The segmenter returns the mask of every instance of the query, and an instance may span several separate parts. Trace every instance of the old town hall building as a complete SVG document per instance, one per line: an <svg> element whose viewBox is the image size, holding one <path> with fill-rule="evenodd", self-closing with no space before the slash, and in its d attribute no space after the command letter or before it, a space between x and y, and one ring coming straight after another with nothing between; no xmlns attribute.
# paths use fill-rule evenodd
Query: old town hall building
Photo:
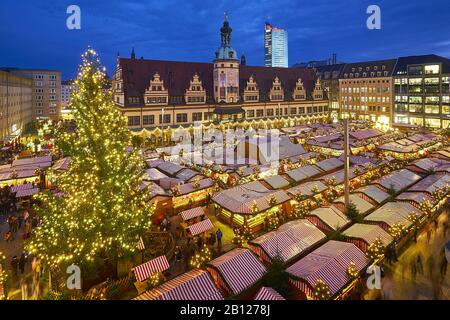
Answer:
<svg viewBox="0 0 450 320"><path fill-rule="evenodd" d="M232 46L232 30L226 18L221 29L221 45L216 52L213 63L184 62L137 59L133 51L130 59L118 57L117 66L113 79L114 101L128 119L129 128L136 131L168 127L188 127L197 121L216 124L229 123L276 122L291 125L328 119L328 101L315 70L300 68L278 68L246 65L244 56L239 59L237 53Z"/></svg>

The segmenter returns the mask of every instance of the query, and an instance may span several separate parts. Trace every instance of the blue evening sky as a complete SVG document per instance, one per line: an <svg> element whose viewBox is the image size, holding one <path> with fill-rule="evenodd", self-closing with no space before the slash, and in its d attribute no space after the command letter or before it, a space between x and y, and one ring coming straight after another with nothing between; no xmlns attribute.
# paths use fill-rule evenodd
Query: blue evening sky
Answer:
<svg viewBox="0 0 450 320"><path fill-rule="evenodd" d="M267 19L274 25L287 29L289 33L289 64L328 58L333 52L337 53L338 60L347 62L390 58L403 55L412 55L433 53L450 57L450 0L237 0L48 0L0 0L0 66L58 69L63 71L63 79L75 76L81 53L90 44L98 51L110 74L114 65L117 51L128 57L134 45L137 58L210 62L220 41L219 30L226 10L233 32L233 45L240 55L244 51L249 65L263 65L264 59L263 38L264 24ZM367 30L366 25L366 9L371 3L381 7L381 30ZM70 30L66 29L67 7L76 3L81 9L81 30Z"/></svg>

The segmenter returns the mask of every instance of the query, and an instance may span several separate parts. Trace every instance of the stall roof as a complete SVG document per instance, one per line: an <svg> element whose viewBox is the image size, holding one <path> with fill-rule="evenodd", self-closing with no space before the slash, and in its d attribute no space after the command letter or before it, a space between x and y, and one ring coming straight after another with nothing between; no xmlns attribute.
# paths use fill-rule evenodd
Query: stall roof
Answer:
<svg viewBox="0 0 450 320"><path fill-rule="evenodd" d="M181 166L175 163L167 161L163 162L158 165L157 166L158 169L167 174L171 176L173 176L183 169L184 167Z"/></svg>
<svg viewBox="0 0 450 320"><path fill-rule="evenodd" d="M397 195L396 200L407 201L411 201L418 204L419 206L422 202L426 201L430 201L430 203L434 203L435 201L430 195L424 192L403 192L398 197Z"/></svg>
<svg viewBox="0 0 450 320"><path fill-rule="evenodd" d="M290 183L280 175L274 175L276 176L271 176L264 179L265 182L269 184L272 189L281 189L285 187L289 186Z"/></svg>
<svg viewBox="0 0 450 320"><path fill-rule="evenodd" d="M159 165L165 162L163 159L156 159L152 160L146 160L147 165L151 168L157 167Z"/></svg>
<svg viewBox="0 0 450 320"><path fill-rule="evenodd" d="M290 200L290 198L285 190L270 190L263 185L258 181L254 181L249 183L234 187L217 193L213 196L213 200L221 206L231 212L242 214L253 214L252 208L254 203L256 202L258 208L258 212L264 211L272 207L269 203L272 195L277 199L276 204L281 204Z"/></svg>
<svg viewBox="0 0 450 320"><path fill-rule="evenodd" d="M345 178L344 169L342 169L335 172L324 175L319 179L324 181L330 178L334 177L336 181L337 184L340 184L344 182ZM364 166L350 166L349 171L349 179L353 179L356 176L354 172L355 168L359 169L361 173L364 173L366 169L365 168Z"/></svg>
<svg viewBox="0 0 450 320"><path fill-rule="evenodd" d="M317 142L322 143L326 143L330 141L333 141L341 139L342 135L340 133L337 133L333 134L324 136L316 137L312 137L311 140L315 140Z"/></svg>
<svg viewBox="0 0 450 320"><path fill-rule="evenodd" d="M412 185L414 183L421 179L422 177L409 170L405 169L400 169L402 170L392 172L389 174L375 181L377 183L387 189L393 188L397 192Z"/></svg>
<svg viewBox="0 0 450 320"><path fill-rule="evenodd" d="M311 211L309 215L312 215L317 217L330 227L331 229L336 230L341 228L351 222L339 209L332 205L328 207L320 207L312 211Z"/></svg>
<svg viewBox="0 0 450 320"><path fill-rule="evenodd" d="M199 180L199 187L197 188L194 187L194 182L188 183L183 184L179 186L179 194L177 195L183 195L187 194L204 189L214 186L214 181L210 178L204 178L206 179Z"/></svg>
<svg viewBox="0 0 450 320"><path fill-rule="evenodd" d="M270 287L262 287L257 293L253 299L254 300L285 300L277 291Z"/></svg>
<svg viewBox="0 0 450 320"><path fill-rule="evenodd" d="M14 160L11 165L11 167L15 167L27 165L33 165L38 166L43 165L47 166L47 165L49 162L51 166L52 158L51 156L42 156L44 157L39 157L20 159Z"/></svg>
<svg viewBox="0 0 450 320"><path fill-rule="evenodd" d="M372 138L382 136L384 133L379 130L375 129L365 129L367 130L353 131L349 132L349 135L353 138L359 140L363 140Z"/></svg>
<svg viewBox="0 0 450 320"><path fill-rule="evenodd" d="M293 170L287 171L286 174L291 178L297 182L310 178L314 177L320 174L322 174L321 173L320 169L312 165L308 165L306 166L297 168Z"/></svg>
<svg viewBox="0 0 450 320"><path fill-rule="evenodd" d="M187 181L193 178L198 175L200 175L201 174L193 170L186 168L187 169L183 169L176 174L176 178L181 179L179 180Z"/></svg>
<svg viewBox="0 0 450 320"><path fill-rule="evenodd" d="M388 199L390 195L386 192L375 185L368 185L366 186L365 186L355 190L355 193L362 193L379 204L384 201Z"/></svg>
<svg viewBox="0 0 450 320"><path fill-rule="evenodd" d="M397 223L400 223L407 227L408 227L413 223L407 217L412 213L414 213L421 217L425 214L424 213L409 203L405 202L389 202L377 209L372 213L365 217L365 220L368 221L383 222L390 226L391 226Z"/></svg>
<svg viewBox="0 0 450 320"><path fill-rule="evenodd" d="M222 277L227 285L231 290L231 292L235 295L239 294L254 284L262 278L266 272L266 268L264 266L253 253L250 249L236 248L218 257L207 264L208 267L212 267L216 269Z"/></svg>
<svg viewBox="0 0 450 320"><path fill-rule="evenodd" d="M223 300L223 298L208 272L200 269L194 269L183 274L173 279L168 281L160 286L144 293L135 298L135 300Z"/></svg>
<svg viewBox="0 0 450 320"><path fill-rule="evenodd" d="M374 206L370 203L362 198L356 194L350 194L349 199L350 197L350 202L354 204L356 208L361 214L365 214L366 213L370 210L374 208ZM344 196L340 197L334 201L335 203L339 202L341 203L345 203L345 199Z"/></svg>
<svg viewBox="0 0 450 320"><path fill-rule="evenodd" d="M287 190L287 192L293 196L295 196L297 192L299 192L300 191L302 195L310 196L313 195L312 189L315 187L317 188L319 193L324 191L327 190L327 187L323 182L319 181L311 181L296 186Z"/></svg>
<svg viewBox="0 0 450 320"><path fill-rule="evenodd" d="M279 256L285 263L293 259L303 252L326 238L326 235L305 218L300 220L295 220L281 225L277 230L269 232L249 242L249 244L261 247L268 256L272 259Z"/></svg>
<svg viewBox="0 0 450 320"><path fill-rule="evenodd" d="M379 237L385 246L389 245L393 240L392 236L390 235L383 229L377 225L356 223L348 228L342 233L347 237L360 239L364 240L368 245L372 244Z"/></svg>
<svg viewBox="0 0 450 320"><path fill-rule="evenodd" d="M162 172L155 168L150 168L145 171L144 178L143 178L144 180L155 181L160 180L164 178L165 178L169 177L163 173Z"/></svg>
<svg viewBox="0 0 450 320"><path fill-rule="evenodd" d="M183 220L185 221L201 216L205 215L205 214L204 210L200 207L196 207L184 211L179 214L181 215Z"/></svg>
<svg viewBox="0 0 450 320"><path fill-rule="evenodd" d="M430 175L418 182L410 188L409 187L408 191L420 191L427 192L431 194L432 193L438 189L440 189L450 185L450 174L433 174L435 175Z"/></svg>
<svg viewBox="0 0 450 320"><path fill-rule="evenodd" d="M330 159L323 160L314 164L317 166L325 172L327 172L335 170L343 166L344 164L345 163L336 158L328 158Z"/></svg>
<svg viewBox="0 0 450 320"><path fill-rule="evenodd" d="M53 170L57 170L64 171L68 170L68 168L70 161L70 157L65 157L55 162L55 163L52 167Z"/></svg>
<svg viewBox="0 0 450 320"><path fill-rule="evenodd" d="M287 269L288 273L295 278L305 280L313 289L319 279L323 281L327 284L332 296L339 292L351 279L348 274L347 270L351 262L355 264L359 273L368 265L369 261L363 252L352 243L335 241L331 240L326 243Z"/></svg>

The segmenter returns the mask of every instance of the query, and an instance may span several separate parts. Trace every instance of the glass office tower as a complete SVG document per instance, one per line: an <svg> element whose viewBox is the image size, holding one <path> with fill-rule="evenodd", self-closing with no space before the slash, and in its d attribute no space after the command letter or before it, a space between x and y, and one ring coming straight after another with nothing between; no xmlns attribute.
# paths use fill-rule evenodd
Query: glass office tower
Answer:
<svg viewBox="0 0 450 320"><path fill-rule="evenodd" d="M288 67L288 35L286 30L280 28L274 27L269 23L267 22L265 26L264 44L265 50L265 67Z"/></svg>

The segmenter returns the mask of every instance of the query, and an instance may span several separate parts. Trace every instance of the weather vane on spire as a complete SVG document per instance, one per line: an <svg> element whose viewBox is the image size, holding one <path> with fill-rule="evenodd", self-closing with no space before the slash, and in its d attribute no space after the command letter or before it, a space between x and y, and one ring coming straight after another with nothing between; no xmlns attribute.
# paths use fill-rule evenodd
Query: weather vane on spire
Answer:
<svg viewBox="0 0 450 320"><path fill-rule="evenodd" d="M228 15L226 11L224 13L224 20L227 21L228 21Z"/></svg>

